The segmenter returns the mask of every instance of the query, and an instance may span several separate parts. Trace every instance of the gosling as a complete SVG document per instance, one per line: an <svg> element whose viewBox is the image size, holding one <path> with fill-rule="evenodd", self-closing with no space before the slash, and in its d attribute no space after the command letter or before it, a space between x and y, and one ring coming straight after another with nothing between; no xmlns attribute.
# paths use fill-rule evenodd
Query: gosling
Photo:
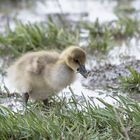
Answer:
<svg viewBox="0 0 140 140"><path fill-rule="evenodd" d="M13 85L17 90L23 97L23 99L26 106L29 98L30 97L35 100L42 100L46 106L47 104L48 106L48 97L55 95L74 81L77 72L78 72L86 78L87 74L87 71L85 67L86 58L86 54L84 50L79 47L73 46L71 46L66 49L60 54L56 52L52 51L46 51L30 52L22 56L8 68L8 76L9 82L13 84Z"/></svg>

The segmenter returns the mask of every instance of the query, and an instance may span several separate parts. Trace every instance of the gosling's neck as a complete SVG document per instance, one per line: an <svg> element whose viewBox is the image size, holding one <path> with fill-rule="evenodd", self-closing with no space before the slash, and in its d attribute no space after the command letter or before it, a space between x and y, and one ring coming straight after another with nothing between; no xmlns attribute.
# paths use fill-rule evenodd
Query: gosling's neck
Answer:
<svg viewBox="0 0 140 140"><path fill-rule="evenodd" d="M53 86L55 86L56 90L61 90L69 85L74 81L75 77L75 72L69 67L68 66L65 62L66 61L60 60L58 60L57 63L52 66L52 71L51 69L50 77L48 82Z"/></svg>

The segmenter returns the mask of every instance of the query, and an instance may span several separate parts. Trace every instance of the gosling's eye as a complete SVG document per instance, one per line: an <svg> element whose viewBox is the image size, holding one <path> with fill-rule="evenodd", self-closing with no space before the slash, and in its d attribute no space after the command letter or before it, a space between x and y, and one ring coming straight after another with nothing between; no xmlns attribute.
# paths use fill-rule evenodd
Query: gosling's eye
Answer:
<svg viewBox="0 0 140 140"><path fill-rule="evenodd" d="M77 62L75 63L79 63L79 61L77 59L73 61Z"/></svg>
<svg viewBox="0 0 140 140"><path fill-rule="evenodd" d="M77 68L77 71L79 71L79 68Z"/></svg>

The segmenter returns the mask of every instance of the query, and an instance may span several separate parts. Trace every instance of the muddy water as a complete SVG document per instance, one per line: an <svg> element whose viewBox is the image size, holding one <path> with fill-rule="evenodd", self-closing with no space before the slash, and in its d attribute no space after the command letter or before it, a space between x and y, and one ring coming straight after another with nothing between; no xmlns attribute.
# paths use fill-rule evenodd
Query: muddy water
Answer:
<svg viewBox="0 0 140 140"><path fill-rule="evenodd" d="M7 24L13 29L15 28L15 24L14 20L15 18L25 23L32 22L30 23L39 22L47 22L48 16L52 16L57 23L57 16L60 15L65 19L71 21L69 22L77 23L80 21L87 21L94 22L98 18L100 22L105 22L114 20L118 20L118 16L129 16L133 18L139 17L140 11L140 7L139 9L140 2L139 0L129 1L121 1L99 0L101 1L95 0L70 0L72 1L64 0L47 0L43 1L39 0L27 2L26 0L22 0L21 2L15 2L10 3L8 0L4 2L0 2L0 32L5 32L3 27ZM105 56L96 56L92 55L88 56L87 65L86 67L90 70L89 77L85 79L78 75L77 80L70 86L76 96L79 100L83 94L87 99L92 98L96 105L103 106L96 98L98 97L103 99L109 103L113 104L117 103L109 96L114 96L114 94L121 94L112 89L106 89L110 87L118 88L119 84L118 76L123 75L130 75L127 69L127 66L132 66L138 70L139 70L140 66L139 60L140 58L140 42L133 37L129 43L124 41L121 45L119 44L114 46L112 50ZM21 102L13 100L13 98L8 99L0 100L0 103L4 104L7 106L9 106L15 110L21 109ZM88 31L81 29L81 39L80 46L86 46L87 44L86 40L82 39L88 37ZM60 94L60 96L66 96L69 98L71 95L69 88L65 88ZM14 88L7 84L5 79L6 86L10 87L12 92Z"/></svg>

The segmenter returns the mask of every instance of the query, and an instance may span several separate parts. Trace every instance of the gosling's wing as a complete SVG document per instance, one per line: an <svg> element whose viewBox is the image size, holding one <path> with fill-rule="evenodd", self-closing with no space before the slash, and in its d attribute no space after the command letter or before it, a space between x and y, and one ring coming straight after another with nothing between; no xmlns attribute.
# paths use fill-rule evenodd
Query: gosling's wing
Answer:
<svg viewBox="0 0 140 140"><path fill-rule="evenodd" d="M32 55L31 56L27 61L28 61L26 66L26 70L29 72L31 72L35 74L39 74L43 71L45 67L53 64L56 63L56 62L59 58L59 54L55 52L51 52L41 51L40 52L36 52Z"/></svg>
<svg viewBox="0 0 140 140"><path fill-rule="evenodd" d="M41 63L40 62L40 58L38 57L33 57L32 60L31 58L25 68L25 71L35 73L33 74L37 74L41 73L42 72L40 71L44 69L44 65Z"/></svg>

